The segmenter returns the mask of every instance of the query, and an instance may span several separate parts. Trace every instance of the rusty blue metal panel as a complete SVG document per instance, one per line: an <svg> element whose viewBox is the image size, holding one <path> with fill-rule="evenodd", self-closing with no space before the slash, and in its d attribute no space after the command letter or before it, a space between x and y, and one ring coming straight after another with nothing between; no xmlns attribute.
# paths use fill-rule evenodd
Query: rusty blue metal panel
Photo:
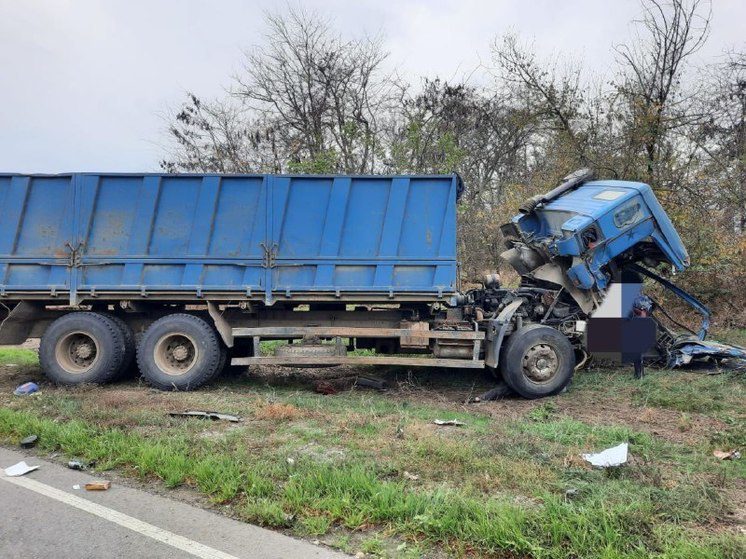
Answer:
<svg viewBox="0 0 746 559"><path fill-rule="evenodd" d="M365 291L398 293L413 292L444 294L453 292L456 287L456 200L458 180L455 176L408 177L286 177L275 179L272 189L272 243L277 246L276 266L271 276L272 292L277 296L292 297L295 292L332 292Z"/></svg>
<svg viewBox="0 0 746 559"><path fill-rule="evenodd" d="M262 296L268 302L284 298L344 298L345 293L394 298L405 295L412 299L431 300L446 297L456 289L456 197L460 182L457 176L374 176L99 174L83 173L70 175L0 175L0 292L13 294L28 291L66 293L74 302L93 297L135 297L167 294L193 300L214 293L238 298Z"/></svg>
<svg viewBox="0 0 746 559"><path fill-rule="evenodd" d="M0 175L0 295L15 292L43 291L55 294L64 293L70 289L68 267L71 251L69 244L72 238L74 188L72 175L38 176Z"/></svg>

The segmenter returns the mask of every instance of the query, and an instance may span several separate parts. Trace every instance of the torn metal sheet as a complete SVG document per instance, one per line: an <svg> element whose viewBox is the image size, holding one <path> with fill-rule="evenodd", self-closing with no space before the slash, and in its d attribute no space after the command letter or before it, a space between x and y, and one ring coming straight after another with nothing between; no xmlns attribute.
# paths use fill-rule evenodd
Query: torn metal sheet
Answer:
<svg viewBox="0 0 746 559"><path fill-rule="evenodd" d="M712 341L698 340L694 336L674 343L669 350L668 365L671 368L687 365L693 361L699 359L710 358L718 360L729 359L742 360L746 361L746 348L724 344Z"/></svg>
<svg viewBox="0 0 746 559"><path fill-rule="evenodd" d="M172 412L168 415L175 417L195 417L204 419L219 420L223 420L231 422L241 422L242 418L238 416L216 412L210 411L192 410L188 410L183 412Z"/></svg>

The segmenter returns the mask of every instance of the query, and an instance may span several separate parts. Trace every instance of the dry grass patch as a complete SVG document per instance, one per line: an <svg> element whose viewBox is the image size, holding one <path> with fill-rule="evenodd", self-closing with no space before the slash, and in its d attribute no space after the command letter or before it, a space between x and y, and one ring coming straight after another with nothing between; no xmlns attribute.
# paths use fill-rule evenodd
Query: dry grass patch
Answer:
<svg viewBox="0 0 746 559"><path fill-rule="evenodd" d="M262 406L257 407L253 413L254 418L259 420L276 421L288 421L310 416L307 412L291 404L277 403L268 403Z"/></svg>

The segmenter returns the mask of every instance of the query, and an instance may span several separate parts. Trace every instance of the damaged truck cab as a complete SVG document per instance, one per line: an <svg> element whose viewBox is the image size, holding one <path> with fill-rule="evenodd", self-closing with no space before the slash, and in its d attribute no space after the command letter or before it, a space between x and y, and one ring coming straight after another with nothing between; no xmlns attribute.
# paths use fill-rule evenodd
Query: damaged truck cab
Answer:
<svg viewBox="0 0 746 559"><path fill-rule="evenodd" d="M623 321L630 317L634 300L641 292L642 275L654 280L702 314L702 324L695 336L676 336L656 319L654 349L648 355L670 366L686 363L691 355L721 358L746 356L741 349L704 342L709 325L709 310L694 297L650 270L666 264L679 272L689 266L689 256L670 219L647 184L614 180L593 180L591 171L581 170L565 178L561 185L549 193L531 198L522 205L519 214L501 228L508 249L501 255L521 276L520 289L500 292L501 303L495 307L495 315L487 329L486 365L500 370L510 385L526 395L548 390L547 386L537 386L536 378L532 379L530 359L519 372L511 357L502 358L512 338L520 338L527 323L550 326L564 334L581 360L588 358L588 322L597 316ZM623 354L623 340L606 340L606 346L619 346L614 350ZM472 295L474 299L489 300L491 295L480 292ZM631 275L636 280L627 284Z"/></svg>
<svg viewBox="0 0 746 559"><path fill-rule="evenodd" d="M522 213L516 216L502 229L512 246L503 256L521 275L536 274L536 269L547 263L552 263L562 270L572 288L589 292L588 296L580 297L585 310L590 312L589 298L595 301L609 285L616 270L628 263L643 262L651 268L666 262L680 271L689 266L689 256L675 228L654 195L650 186L642 183L612 180L606 181L584 181L590 174L584 171L569 177L565 185L522 206Z"/></svg>

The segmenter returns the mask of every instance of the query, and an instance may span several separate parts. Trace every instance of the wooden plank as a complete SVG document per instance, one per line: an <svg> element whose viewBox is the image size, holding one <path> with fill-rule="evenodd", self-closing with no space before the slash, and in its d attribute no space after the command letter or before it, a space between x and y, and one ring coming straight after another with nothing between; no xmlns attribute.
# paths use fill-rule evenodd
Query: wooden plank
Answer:
<svg viewBox="0 0 746 559"><path fill-rule="evenodd" d="M231 365L241 366L266 364L294 366L303 365L390 365L434 367L477 368L484 368L484 361L480 360L454 359L422 358L382 356L378 357L336 357L330 356L326 357L239 357L231 359Z"/></svg>
<svg viewBox="0 0 746 559"><path fill-rule="evenodd" d="M309 335L313 336L391 338L403 337L437 339L481 340L485 338L485 333L480 331L420 331L408 329L386 328L334 327L259 327L255 328L233 328L233 337L251 337L255 336L268 337L302 336Z"/></svg>

